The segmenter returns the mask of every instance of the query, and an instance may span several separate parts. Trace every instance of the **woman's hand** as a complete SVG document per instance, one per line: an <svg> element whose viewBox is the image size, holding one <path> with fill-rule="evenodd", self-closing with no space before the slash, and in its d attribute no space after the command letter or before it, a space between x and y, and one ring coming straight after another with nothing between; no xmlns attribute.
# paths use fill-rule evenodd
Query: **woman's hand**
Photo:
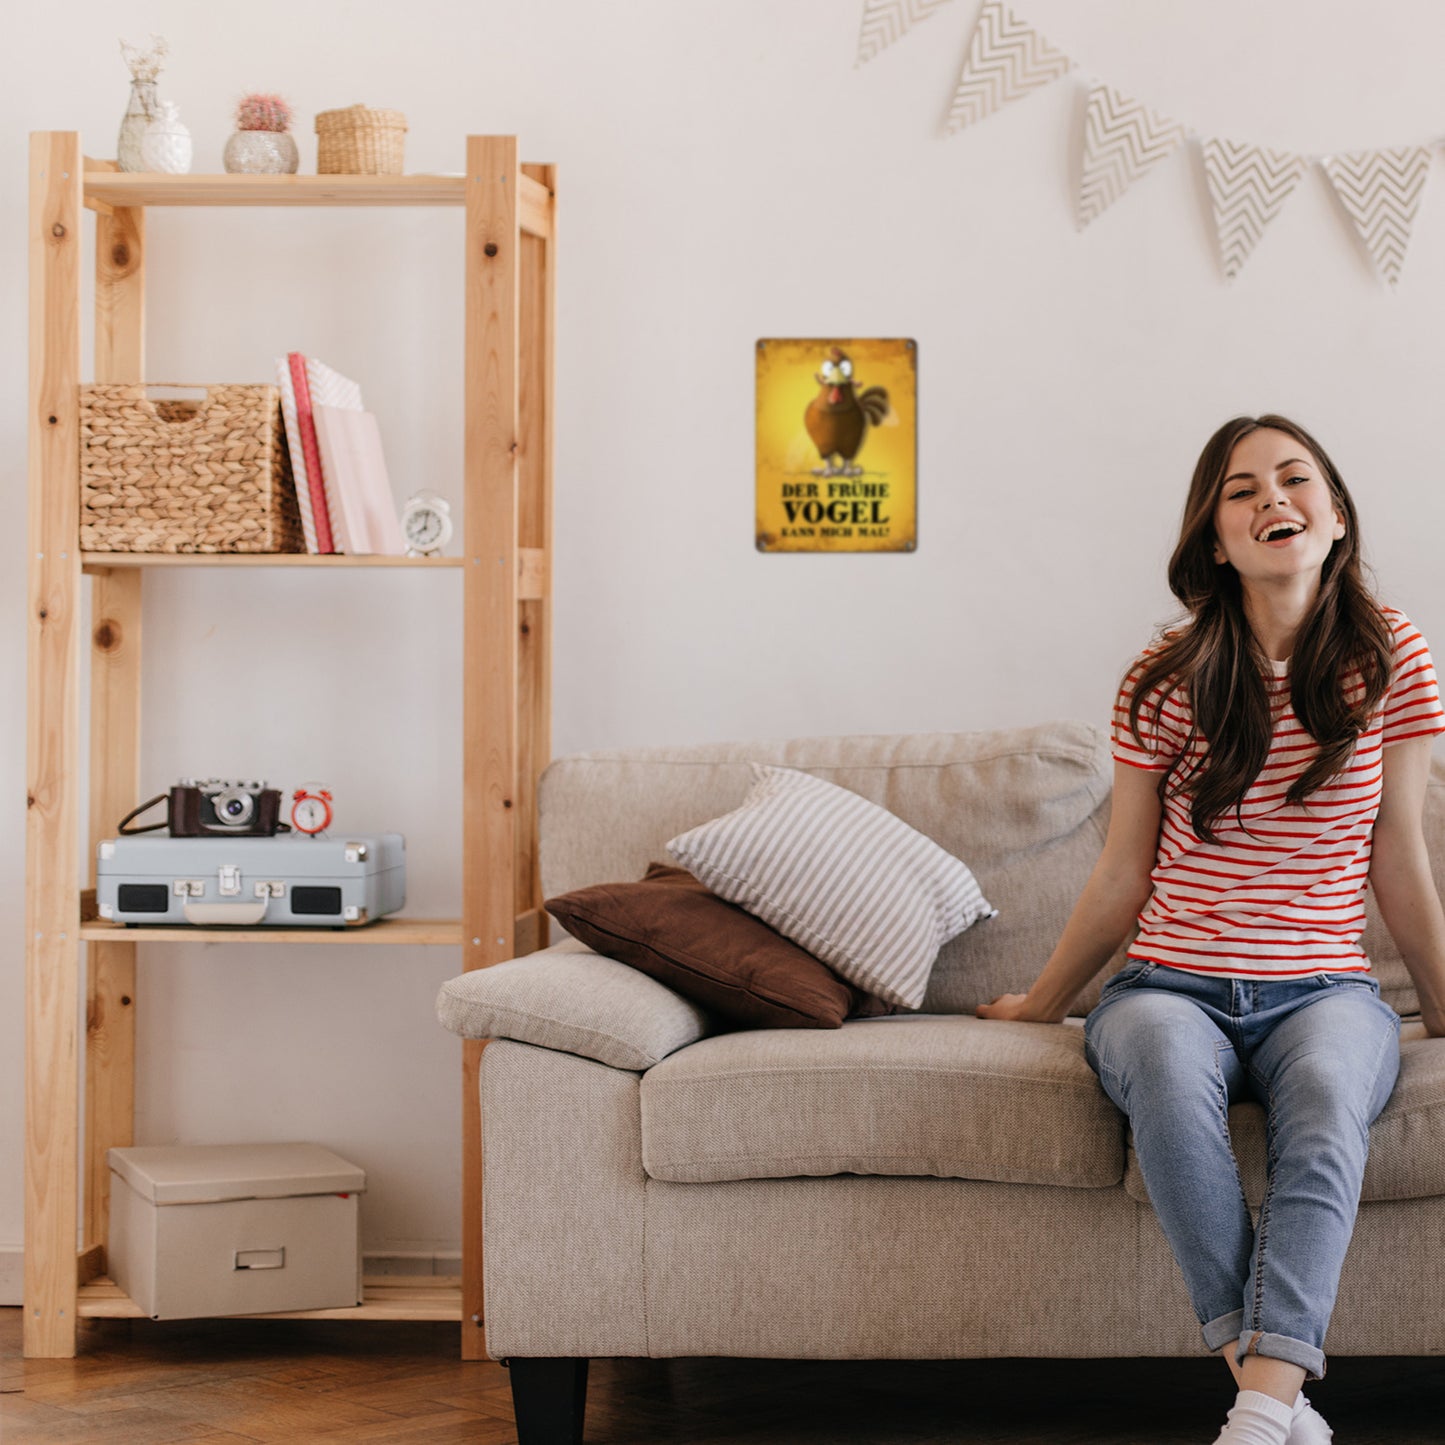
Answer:
<svg viewBox="0 0 1445 1445"><path fill-rule="evenodd" d="M1116 761L1109 827L1103 850L1053 952L1026 994L1005 994L974 1010L978 1018L1050 1023L1063 1022L1073 1001L1114 955L1148 901L1162 815L1157 774Z"/></svg>
<svg viewBox="0 0 1445 1445"><path fill-rule="evenodd" d="M1047 1019L1029 1007L1029 994L1004 994L987 1004L980 1005L976 1011L976 1016L983 1019L992 1019L1039 1022L1053 1022L1057 1020Z"/></svg>
<svg viewBox="0 0 1445 1445"><path fill-rule="evenodd" d="M1381 806L1373 830L1369 882L1382 918L1402 956L1421 1005L1427 1036L1445 1037L1445 915L1433 878L1422 822L1425 796L1431 772L1431 737L1419 737L1384 748Z"/></svg>

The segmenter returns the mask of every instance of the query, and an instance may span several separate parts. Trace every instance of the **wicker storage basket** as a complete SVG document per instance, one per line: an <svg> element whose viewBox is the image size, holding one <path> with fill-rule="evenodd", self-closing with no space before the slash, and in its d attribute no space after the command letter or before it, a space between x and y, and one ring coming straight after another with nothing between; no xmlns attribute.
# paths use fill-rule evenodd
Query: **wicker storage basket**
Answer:
<svg viewBox="0 0 1445 1445"><path fill-rule="evenodd" d="M407 129L405 114L395 110L370 110L358 104L346 108L318 113L315 117L315 128L318 138L318 174L402 174L404 137Z"/></svg>
<svg viewBox="0 0 1445 1445"><path fill-rule="evenodd" d="M302 552L305 546L276 385L210 385L203 401L149 399L146 384L99 384L80 387L81 499L80 545L83 551L191 553Z"/></svg>

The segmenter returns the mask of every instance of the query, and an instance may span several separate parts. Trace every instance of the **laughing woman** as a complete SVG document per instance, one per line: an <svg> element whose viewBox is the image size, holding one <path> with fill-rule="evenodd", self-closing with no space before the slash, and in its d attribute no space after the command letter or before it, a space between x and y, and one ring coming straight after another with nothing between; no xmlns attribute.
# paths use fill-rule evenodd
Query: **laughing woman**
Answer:
<svg viewBox="0 0 1445 1445"><path fill-rule="evenodd" d="M1325 1376L1324 1342L1359 1201L1370 1126L1388 1101L1399 1069L1399 1015L1384 1002L1360 943L1367 881L1416 986L1428 1035L1445 1038L1445 917L1431 875L1421 822L1433 740L1445 724L1434 668L1423 637L1401 613L1374 600L1362 579L1356 510L1336 469L1308 432L1279 415L1231 420L1207 442L1195 471L1168 580L1190 617L1135 660L1121 687L1114 716L1115 787L1107 843L1056 949L1031 989L978 1008L980 1018L1056 1021L1138 922L1127 964L1107 985L1085 1024L1086 1057L1108 1095L1128 1117L1148 1194L1182 1273L1208 1349L1224 1352L1239 1392L1215 1445L1323 1445L1332 1433L1300 1392L1304 1381ZM1267 1185L1253 1226L1228 1137L1228 1104L1252 1097L1267 1108Z"/></svg>

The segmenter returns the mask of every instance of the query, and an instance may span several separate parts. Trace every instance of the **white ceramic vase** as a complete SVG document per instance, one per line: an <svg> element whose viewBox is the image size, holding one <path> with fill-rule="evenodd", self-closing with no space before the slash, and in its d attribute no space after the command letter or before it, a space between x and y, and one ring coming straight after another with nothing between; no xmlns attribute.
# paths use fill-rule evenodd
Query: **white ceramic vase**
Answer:
<svg viewBox="0 0 1445 1445"><path fill-rule="evenodd" d="M168 174L188 174L192 161L192 140L188 129L179 119L177 106L174 102L164 101L159 104L157 116L147 125L141 145L141 156L146 170Z"/></svg>
<svg viewBox="0 0 1445 1445"><path fill-rule="evenodd" d="M282 174L295 173L298 169L299 155L295 141L290 132L239 130L232 134L226 145L223 156L224 169L229 173Z"/></svg>

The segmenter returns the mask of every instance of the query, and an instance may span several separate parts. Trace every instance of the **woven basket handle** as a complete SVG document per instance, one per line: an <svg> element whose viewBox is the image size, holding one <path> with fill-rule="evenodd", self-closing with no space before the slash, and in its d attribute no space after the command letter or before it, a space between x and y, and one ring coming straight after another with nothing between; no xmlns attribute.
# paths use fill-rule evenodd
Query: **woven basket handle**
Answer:
<svg viewBox="0 0 1445 1445"><path fill-rule="evenodd" d="M212 399L212 387L190 383L145 382L139 384L146 394L139 398L139 404L161 424L176 427L194 426L201 422ZM167 390L196 393L201 395L161 397L159 401L176 401L195 402L196 410L191 416L180 418L167 418L160 415L156 399L150 393L157 390Z"/></svg>

